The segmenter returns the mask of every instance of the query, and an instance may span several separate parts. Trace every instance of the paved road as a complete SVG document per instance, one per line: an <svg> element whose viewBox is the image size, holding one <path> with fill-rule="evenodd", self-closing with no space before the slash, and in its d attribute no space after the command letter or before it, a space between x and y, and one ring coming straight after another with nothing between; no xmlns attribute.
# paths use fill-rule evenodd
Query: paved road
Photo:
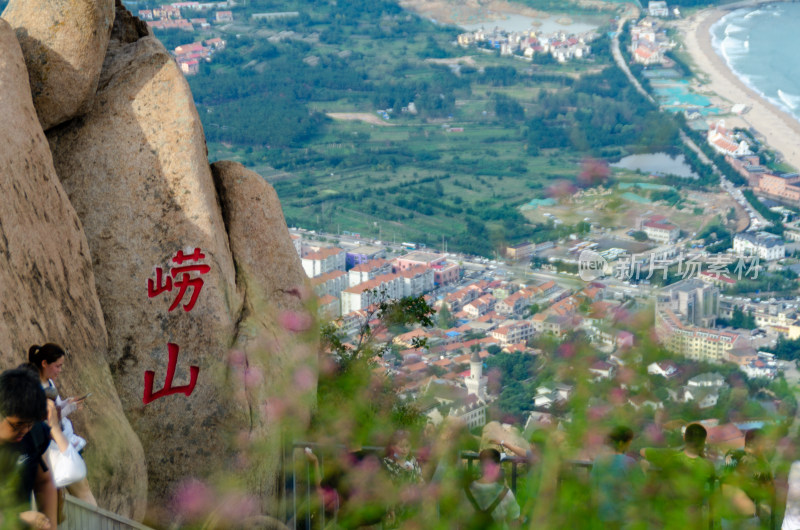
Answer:
<svg viewBox="0 0 800 530"><path fill-rule="evenodd" d="M626 14L620 18L617 28L611 43L611 48L612 54L617 65L621 68L638 92L648 99L650 102L656 103L654 98L646 91L632 73L621 52L619 36L626 22L629 20L630 16Z"/></svg>

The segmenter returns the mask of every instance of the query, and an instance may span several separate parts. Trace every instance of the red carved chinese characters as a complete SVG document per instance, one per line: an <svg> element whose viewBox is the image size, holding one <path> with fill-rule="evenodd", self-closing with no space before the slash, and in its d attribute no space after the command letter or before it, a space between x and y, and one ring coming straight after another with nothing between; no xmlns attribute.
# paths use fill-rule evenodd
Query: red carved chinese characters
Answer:
<svg viewBox="0 0 800 530"><path fill-rule="evenodd" d="M195 248L190 254L185 254L183 250L179 250L171 259L171 268L166 275L162 267L155 267L155 281L151 277L147 281L147 292L149 298L154 298L165 292L171 292L175 286L178 290L175 298L169 307L168 311L172 311L179 306L190 288L191 292L188 302L182 304L185 312L191 311L195 305L204 284L201 276L210 272L210 266L200 262L206 257L199 248ZM178 393L182 393L187 396L191 394L196 384L199 373L199 366L190 366L190 381L187 385L175 387L172 386L178 359L179 348L178 344L168 343L168 352L169 358L165 383L163 388L157 392L153 393L153 386L155 375L154 371L145 371L144 378L144 390L143 401L145 405L159 398Z"/></svg>
<svg viewBox="0 0 800 530"><path fill-rule="evenodd" d="M180 249L170 261L180 266L170 268L169 275L164 278L162 267L156 267L156 280L148 279L147 284L149 298L155 297L166 291L171 292L174 286L180 290L167 311L173 311L181 302L189 287L191 287L191 295L189 301L183 305L184 311L189 312L194 307L204 283L202 278L192 276L192 272L202 276L210 271L210 266L202 263L182 265L186 262L198 262L206 257L199 248L195 248L192 254L186 255Z"/></svg>
<svg viewBox="0 0 800 530"><path fill-rule="evenodd" d="M199 373L199 366L190 366L190 381L188 385L173 387L172 384L175 373L179 351L179 346L172 343L168 343L168 352L169 358L165 383L164 387L157 392L153 393L153 387L155 372L150 370L145 371L144 382L144 391L143 402L145 405L159 398L178 393L182 393L188 396L191 394L196 384Z"/></svg>

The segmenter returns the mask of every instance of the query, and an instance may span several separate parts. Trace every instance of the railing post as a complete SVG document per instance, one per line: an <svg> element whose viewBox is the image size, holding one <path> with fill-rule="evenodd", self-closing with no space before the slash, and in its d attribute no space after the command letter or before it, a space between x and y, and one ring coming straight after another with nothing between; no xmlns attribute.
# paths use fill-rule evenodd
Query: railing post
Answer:
<svg viewBox="0 0 800 530"><path fill-rule="evenodd" d="M307 484L306 488L307 492L307 496L304 505L307 506L306 511L306 518L307 524L306 528L311 530L311 466L308 458L304 458L306 464L307 476Z"/></svg>
<svg viewBox="0 0 800 530"><path fill-rule="evenodd" d="M293 515L292 517L294 530L298 529L297 528L297 500L296 467L294 445L293 443L291 448L292 460L292 484L293 506Z"/></svg>
<svg viewBox="0 0 800 530"><path fill-rule="evenodd" d="M511 489L515 496L517 495L517 489L518 467L518 462L516 460L512 460L512 478L511 483L512 481Z"/></svg>
<svg viewBox="0 0 800 530"><path fill-rule="evenodd" d="M320 495L320 507L321 509L320 514L320 519L321 523L320 528L324 529L326 524L325 503L325 499L323 495ZM322 451L318 451L319 455L318 456L320 465L319 468L320 477L318 479L320 482L325 475L324 468L324 457Z"/></svg>

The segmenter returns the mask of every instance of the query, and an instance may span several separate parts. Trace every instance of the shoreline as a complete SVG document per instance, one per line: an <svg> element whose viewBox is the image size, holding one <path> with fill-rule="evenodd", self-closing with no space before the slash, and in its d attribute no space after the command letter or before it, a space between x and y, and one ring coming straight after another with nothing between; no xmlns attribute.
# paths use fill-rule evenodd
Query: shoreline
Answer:
<svg viewBox="0 0 800 530"><path fill-rule="evenodd" d="M712 100L717 106L728 107L738 103L744 103L750 108L745 114L722 118L732 126L744 126L754 129L769 149L779 153L783 161L796 169L800 169L800 122L741 81L714 48L710 27L733 10L777 2L762 0L755 2L743 2L731 5L703 10L680 22L677 27L682 35L685 47L698 71L694 73L696 78L705 78L705 83L699 84L695 83L694 89L699 92L713 92Z"/></svg>

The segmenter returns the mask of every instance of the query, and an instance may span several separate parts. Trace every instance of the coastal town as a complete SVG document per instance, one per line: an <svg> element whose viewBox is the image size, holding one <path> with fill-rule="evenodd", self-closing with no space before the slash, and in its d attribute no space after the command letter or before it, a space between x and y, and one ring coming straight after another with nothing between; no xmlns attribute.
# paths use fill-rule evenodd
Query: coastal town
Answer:
<svg viewBox="0 0 800 530"><path fill-rule="evenodd" d="M691 251L690 238L675 225L659 215L641 218L634 228L646 233L652 247L632 257L625 249L634 238L619 239L611 249L603 229L588 237L574 234L565 240L522 244L507 248L505 260L495 261L415 247L412 243L397 244L297 230L291 236L319 299L320 318L334 320L348 339L356 342L376 302L421 295L439 312L439 328L417 329L392 337L383 332L392 352L378 360L375 369L402 382L402 394L417 399L432 422L437 423L449 415L459 416L472 427L479 427L491 419L491 404L498 396L487 390L484 364L495 355L529 356L543 363L560 363L535 346L541 337L561 341L577 333L585 337L597 351L583 374L546 382L532 390L526 416L517 427L523 430L565 420L552 410L555 403L566 403L578 376L597 382L616 382L619 373L642 361L625 355L636 339L632 333L615 326L623 314L649 310L660 342L672 357L648 363L646 371L665 380L660 391L655 387L628 388L604 384L603 399L615 388L625 394L625 407L674 410L689 403L701 414L717 415L721 392L730 385L712 366L732 366L745 377L768 384L786 370L795 372L794 366L776 359L772 351L778 341L800 338L800 298L747 298L730 294L740 278L773 269L787 257L787 244L779 237L764 232L735 234L732 254L718 255ZM582 265L588 253L608 260L609 272L583 282L581 273L557 272L550 263ZM687 260L679 281L657 289L647 278L673 270L680 260ZM743 435L730 421L717 427L720 417L709 417L710 426L729 435ZM743 269L730 268L737 255ZM768 420L769 412L760 416L746 421ZM745 329L741 327L742 314L750 319ZM697 372L700 366L709 366L708 372ZM543 265L530 267L532 260Z"/></svg>
<svg viewBox="0 0 800 530"><path fill-rule="evenodd" d="M759 392L782 378L798 379L797 367L782 355L781 345L800 340L800 299L796 290L800 228L795 214L800 203L800 175L777 170L764 159L765 144L736 118L748 110L745 104L732 104L709 114L694 102L666 110L682 111L697 134L699 148L726 163L718 197L710 208L693 208L720 223L715 232L671 218L670 211L645 198L677 193L674 187L658 184L658 173L641 182L620 184L617 191L602 188L577 190L574 196L530 201L528 213L552 226L566 225L561 215L572 215L578 205L619 192L626 201L646 204L633 219L604 225L588 214L583 229L554 240L519 243L505 248L503 258L489 259L417 246L297 229L291 235L319 300L319 318L333 321L348 341L357 342L380 301L422 296L437 312L438 328L416 328L394 336L385 329L379 339L387 341L387 354L375 360L375 370L396 381L404 397L415 400L434 425L452 415L476 429L492 420L503 419L525 432L570 421L569 401L576 385L591 384L594 403L613 403L634 410L662 411L668 416L689 410L710 429L710 439L733 448L741 443L746 429L776 421L775 410L795 411L795 400L791 393L767 403L758 399ZM589 56L594 35L539 35L535 32L507 32L497 29L459 34L459 47L477 46L527 58L546 52L559 62ZM594 349L581 370L573 366L568 376L530 379L512 414L507 408L506 390L486 382L496 356L529 357L541 373L563 373L564 362L542 345L573 341L577 335ZM682 14L664 2L650 2L643 17L630 28L630 62L663 72L679 68L669 55L677 46L664 26ZM667 356L648 360L627 354L641 337L620 323L630 314L645 314L655 331L654 340ZM742 379L749 381L748 414L730 413L730 388ZM633 368L649 375L649 382L631 387L624 380ZM696 205L707 204L710 198L694 193Z"/></svg>

